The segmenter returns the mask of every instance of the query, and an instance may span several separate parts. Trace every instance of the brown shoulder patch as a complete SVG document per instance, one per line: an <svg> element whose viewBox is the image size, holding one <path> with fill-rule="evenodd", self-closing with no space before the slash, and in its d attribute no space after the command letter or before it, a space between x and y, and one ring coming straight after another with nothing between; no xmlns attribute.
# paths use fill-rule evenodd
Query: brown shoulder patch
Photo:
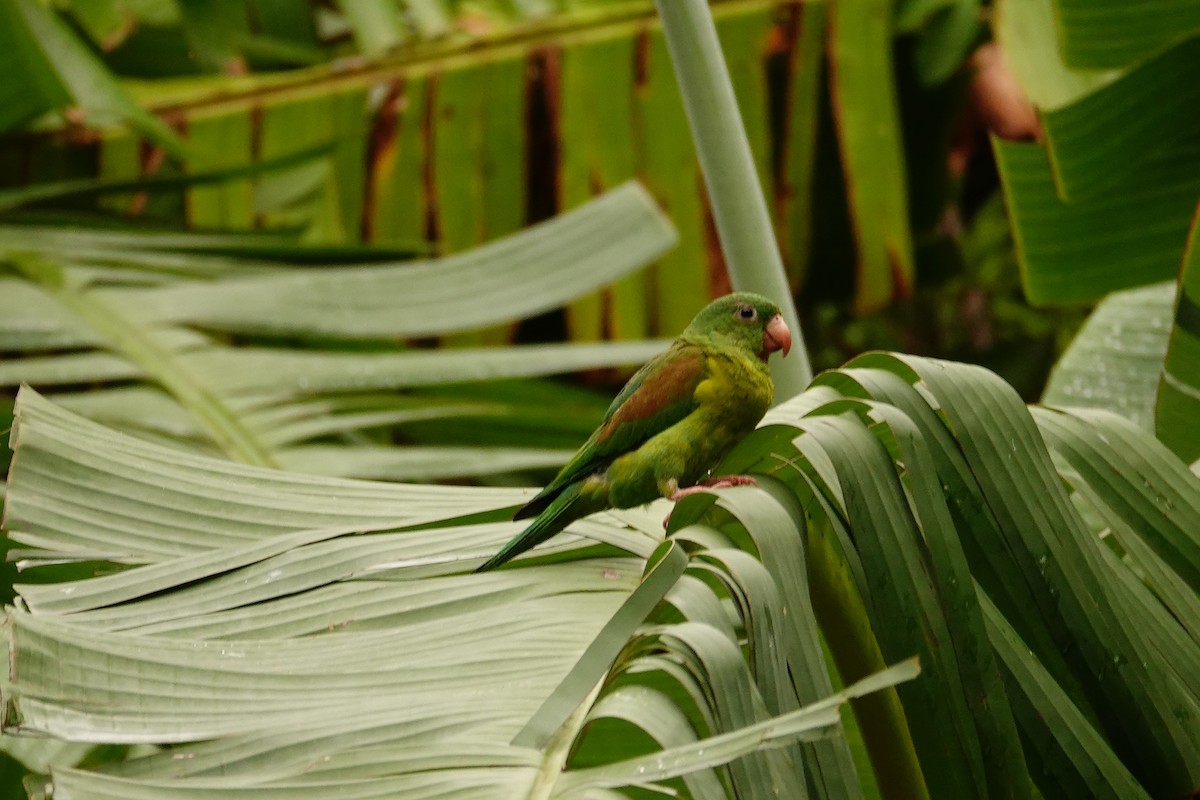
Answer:
<svg viewBox="0 0 1200 800"><path fill-rule="evenodd" d="M661 415L666 415L664 427L685 416L693 403L693 394L704 375L706 359L702 351L690 349L664 361L645 377L639 387L629 395L598 432L598 441L605 442L618 430L626 426L643 424ZM678 409L676 414L671 414L673 407Z"/></svg>

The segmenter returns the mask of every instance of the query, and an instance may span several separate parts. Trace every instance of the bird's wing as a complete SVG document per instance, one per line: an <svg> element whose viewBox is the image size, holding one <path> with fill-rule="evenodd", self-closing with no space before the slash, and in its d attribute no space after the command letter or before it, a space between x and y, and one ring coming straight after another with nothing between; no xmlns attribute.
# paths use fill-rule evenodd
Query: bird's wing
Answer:
<svg viewBox="0 0 1200 800"><path fill-rule="evenodd" d="M652 437L680 421L696 408L695 391L707 375L707 358L701 346L677 342L666 351L643 366L629 381L611 404L600 426L547 487L515 515L514 519L530 518L544 510L565 487L578 480L603 469L616 458L638 448Z"/></svg>

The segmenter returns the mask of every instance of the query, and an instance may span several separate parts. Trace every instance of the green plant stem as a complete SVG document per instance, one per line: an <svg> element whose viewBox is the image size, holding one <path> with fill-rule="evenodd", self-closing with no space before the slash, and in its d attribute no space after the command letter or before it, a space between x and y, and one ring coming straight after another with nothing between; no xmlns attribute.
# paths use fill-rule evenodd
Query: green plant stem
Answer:
<svg viewBox="0 0 1200 800"><path fill-rule="evenodd" d="M716 225L733 285L738 289L760 292L779 303L792 333L796 352L790 357L773 365L777 400L782 401L800 393L812 379L812 370L761 186L758 182L754 162L707 0L656 0L664 31L700 161Z"/></svg>

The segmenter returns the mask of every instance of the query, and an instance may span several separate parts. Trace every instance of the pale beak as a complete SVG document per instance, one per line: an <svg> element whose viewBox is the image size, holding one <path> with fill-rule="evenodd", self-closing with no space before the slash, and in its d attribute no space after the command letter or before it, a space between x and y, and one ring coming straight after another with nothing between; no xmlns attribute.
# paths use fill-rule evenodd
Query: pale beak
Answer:
<svg viewBox="0 0 1200 800"><path fill-rule="evenodd" d="M782 351L782 356L786 357L792 347L792 339L790 330L781 315L777 314L768 322L764 331L764 337L762 357L764 361L772 352Z"/></svg>

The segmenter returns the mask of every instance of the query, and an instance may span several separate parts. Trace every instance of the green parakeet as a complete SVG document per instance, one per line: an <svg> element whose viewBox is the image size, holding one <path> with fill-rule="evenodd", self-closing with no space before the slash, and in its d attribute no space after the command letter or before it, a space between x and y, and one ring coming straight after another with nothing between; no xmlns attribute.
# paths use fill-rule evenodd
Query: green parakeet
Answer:
<svg viewBox="0 0 1200 800"><path fill-rule="evenodd" d="M743 292L722 296L703 309L666 351L643 366L627 383L609 407L601 424L549 485L513 516L517 520L535 517L530 525L475 571L491 570L562 531L571 522L607 508L631 508L664 496L674 500L702 488L754 483L747 475L701 480L738 441L754 429L773 401L773 387L767 363L768 355L779 350L785 357L791 346L791 334L776 305L761 295Z"/></svg>

